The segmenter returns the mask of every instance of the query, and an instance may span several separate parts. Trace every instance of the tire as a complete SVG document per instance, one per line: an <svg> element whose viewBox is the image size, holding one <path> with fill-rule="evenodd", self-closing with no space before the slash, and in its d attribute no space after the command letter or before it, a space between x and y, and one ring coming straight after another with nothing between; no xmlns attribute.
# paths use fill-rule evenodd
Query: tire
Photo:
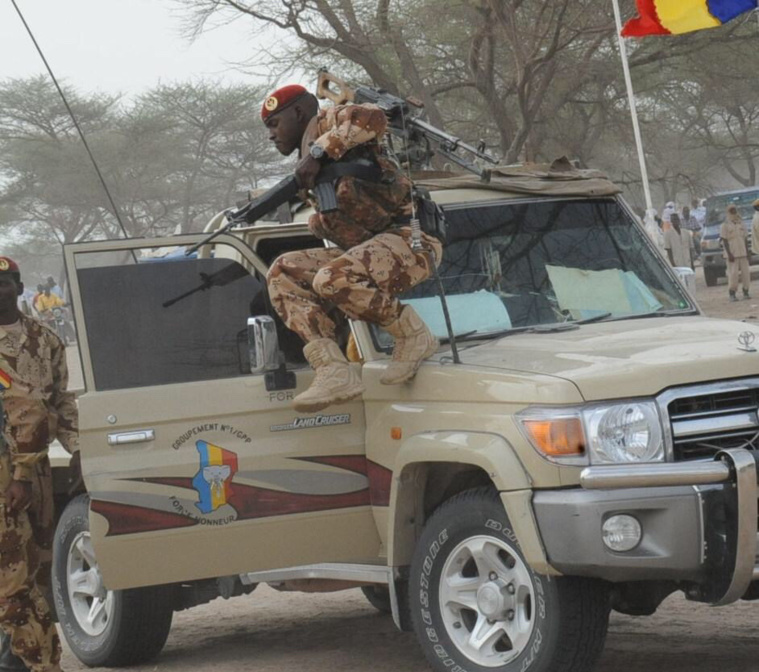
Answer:
<svg viewBox="0 0 759 672"><path fill-rule="evenodd" d="M717 285L719 276L715 270L711 268L704 267L704 274L705 282L708 287L712 287Z"/></svg>
<svg viewBox="0 0 759 672"><path fill-rule="evenodd" d="M363 586L361 590L366 598L372 606L380 612L386 614L392 614L392 609L389 589L385 586L377 585Z"/></svg>
<svg viewBox="0 0 759 672"><path fill-rule="evenodd" d="M414 553L409 590L413 625L424 652L432 667L439 672L585 672L592 668L603 648L610 614L608 590L603 582L590 579L542 576L535 573L525 562L498 494L488 487L464 491L441 505L428 521ZM480 642L472 638L472 632L480 632Z"/></svg>
<svg viewBox="0 0 759 672"><path fill-rule="evenodd" d="M171 596L168 587L152 587L108 592L103 585L89 536L89 497L81 494L68 504L60 518L55 534L52 575L53 597L61 629L75 656L84 664L90 666L123 667L147 662L160 653L168 636L173 615ZM89 580L80 582L80 590L76 590L71 577L84 573ZM96 617L88 622L87 612L92 613L92 606L96 601L101 606Z"/></svg>

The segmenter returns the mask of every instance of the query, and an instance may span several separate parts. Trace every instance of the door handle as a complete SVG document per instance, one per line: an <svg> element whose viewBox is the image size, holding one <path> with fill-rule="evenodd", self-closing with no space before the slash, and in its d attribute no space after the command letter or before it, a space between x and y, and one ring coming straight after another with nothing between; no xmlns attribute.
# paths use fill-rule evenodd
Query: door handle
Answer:
<svg viewBox="0 0 759 672"><path fill-rule="evenodd" d="M114 446L154 441L155 437L155 431L151 429L128 432L118 433L112 433L107 435L108 444Z"/></svg>

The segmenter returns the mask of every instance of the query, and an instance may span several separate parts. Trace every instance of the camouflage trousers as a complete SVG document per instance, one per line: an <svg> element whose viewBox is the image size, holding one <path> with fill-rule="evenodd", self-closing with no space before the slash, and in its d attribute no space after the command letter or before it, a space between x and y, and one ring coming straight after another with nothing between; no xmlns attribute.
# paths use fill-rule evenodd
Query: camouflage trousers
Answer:
<svg viewBox="0 0 759 672"><path fill-rule="evenodd" d="M289 328L299 334L305 343L324 338L335 340L335 322L326 314L330 303L352 319L363 320L385 326L396 320L400 316L401 306L397 296L429 278L432 273L430 252L438 265L442 257L442 245L437 239L424 235L424 251L416 252L411 249L411 235L409 227L375 235L367 241L345 251L338 248L319 248L286 253L275 260L268 273L268 287L274 308Z"/></svg>
<svg viewBox="0 0 759 672"><path fill-rule="evenodd" d="M46 492L50 500L49 509L45 503L40 501L39 482L33 483L32 492L34 513L20 512L11 514L6 511L4 502L0 501L0 627L10 636L12 650L32 672L55 672L60 670L61 645L44 591L50 585L50 545L45 540L51 538L52 524L52 485ZM50 511L50 523L43 529L38 526L42 510L39 505ZM7 454L0 459L0 473L9 474L9 460ZM49 463L45 460L47 467L41 464L40 474L49 473ZM7 487L7 478L0 478L0 486ZM40 568L45 564L44 579ZM41 547L40 542L47 545L46 550Z"/></svg>

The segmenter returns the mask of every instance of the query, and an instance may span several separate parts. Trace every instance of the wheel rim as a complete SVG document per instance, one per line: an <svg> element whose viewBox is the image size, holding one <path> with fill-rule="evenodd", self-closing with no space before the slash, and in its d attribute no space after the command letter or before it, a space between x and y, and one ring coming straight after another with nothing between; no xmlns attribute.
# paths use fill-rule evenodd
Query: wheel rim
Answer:
<svg viewBox="0 0 759 672"><path fill-rule="evenodd" d="M90 533L85 531L78 534L69 548L67 563L67 590L72 612L79 626L89 636L99 636L106 630L113 615L114 601L113 591L106 590L103 584L102 578L92 545Z"/></svg>
<svg viewBox="0 0 759 672"><path fill-rule="evenodd" d="M471 661L484 667L496 667L509 663L521 654L527 646L533 631L536 605L534 584L527 566L511 546L496 538L482 535L469 538L459 544L448 557L442 569L439 592L440 612L448 635L454 644Z"/></svg>

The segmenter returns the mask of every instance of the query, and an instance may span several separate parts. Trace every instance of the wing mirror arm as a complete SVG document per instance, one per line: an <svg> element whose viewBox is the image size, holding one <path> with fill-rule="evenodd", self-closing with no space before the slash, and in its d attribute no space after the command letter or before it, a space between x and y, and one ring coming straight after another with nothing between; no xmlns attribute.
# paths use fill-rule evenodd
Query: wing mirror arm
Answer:
<svg viewBox="0 0 759 672"><path fill-rule="evenodd" d="M268 316L257 316L248 318L247 325L248 347L251 374L264 374L267 391L293 389L297 386L295 373L287 370L280 352L276 327L274 319Z"/></svg>

